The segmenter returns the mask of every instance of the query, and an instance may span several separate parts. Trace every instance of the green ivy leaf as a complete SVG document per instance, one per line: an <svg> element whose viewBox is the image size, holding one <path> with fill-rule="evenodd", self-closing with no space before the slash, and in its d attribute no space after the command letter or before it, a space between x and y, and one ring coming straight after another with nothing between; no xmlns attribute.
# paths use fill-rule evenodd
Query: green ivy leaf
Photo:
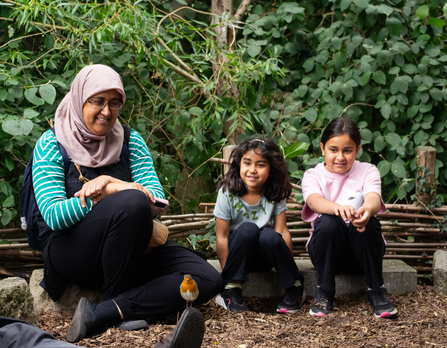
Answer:
<svg viewBox="0 0 447 348"><path fill-rule="evenodd" d="M432 25L438 28L442 28L446 24L444 20L437 18L432 18L428 21L428 25Z"/></svg>
<svg viewBox="0 0 447 348"><path fill-rule="evenodd" d="M11 120L7 120L2 123L2 127L3 131L7 133L15 136L20 135L22 135L22 132L20 123L18 121L10 119Z"/></svg>
<svg viewBox="0 0 447 348"><path fill-rule="evenodd" d="M381 108L381 112L382 116L386 119L389 119L391 112L391 106L389 104L385 103Z"/></svg>
<svg viewBox="0 0 447 348"><path fill-rule="evenodd" d="M378 70L373 73L373 80L377 83L384 85L386 84L386 75L382 71Z"/></svg>
<svg viewBox="0 0 447 348"><path fill-rule="evenodd" d="M393 44L392 49L397 52L401 54L403 54L410 50L410 47L402 42L395 42L397 43Z"/></svg>
<svg viewBox="0 0 447 348"><path fill-rule="evenodd" d="M405 169L402 163L402 160L398 159L392 163L392 167L391 169L393 174L399 177L400 178L405 178L406 174Z"/></svg>
<svg viewBox="0 0 447 348"><path fill-rule="evenodd" d="M377 167L380 173L380 175L382 178L386 175L387 175L390 169L390 166L388 162L382 160L378 163Z"/></svg>
<svg viewBox="0 0 447 348"><path fill-rule="evenodd" d="M354 3L357 7L365 9L368 8L369 4L367 0L354 0Z"/></svg>
<svg viewBox="0 0 447 348"><path fill-rule="evenodd" d="M39 91L39 92L41 96L44 101L51 105L54 103L56 96L56 91L55 87L51 84L48 84L40 86Z"/></svg>
<svg viewBox="0 0 447 348"><path fill-rule="evenodd" d="M433 88L429 90L429 94L430 94L432 98L438 101L442 101L443 97L442 98L442 93L439 89L435 88Z"/></svg>
<svg viewBox="0 0 447 348"><path fill-rule="evenodd" d="M12 214L10 210L9 209L5 209L2 213L2 215L1 222L3 226L4 226L8 225L12 218Z"/></svg>
<svg viewBox="0 0 447 348"><path fill-rule="evenodd" d="M306 73L309 73L314 67L314 58L312 57L310 58L308 58L303 65L303 67Z"/></svg>
<svg viewBox="0 0 447 348"><path fill-rule="evenodd" d="M422 20L428 17L429 11L429 9L427 5L422 5L417 9L415 14L418 18Z"/></svg>
<svg viewBox="0 0 447 348"><path fill-rule="evenodd" d="M399 145L401 143L401 139L399 135L395 133L388 133L385 138L388 143L389 144L393 146L395 145Z"/></svg>
<svg viewBox="0 0 447 348"><path fill-rule="evenodd" d="M11 171L14 169L14 162L10 155L8 153L5 157L5 163L8 170Z"/></svg>
<svg viewBox="0 0 447 348"><path fill-rule="evenodd" d="M148 70L144 68L139 71L139 75L141 82L146 82L149 78L150 74Z"/></svg>
<svg viewBox="0 0 447 348"><path fill-rule="evenodd" d="M341 41L339 37L333 37L331 40L331 44L336 50L340 50L341 46Z"/></svg>
<svg viewBox="0 0 447 348"><path fill-rule="evenodd" d="M285 159L288 160L296 157L300 155L305 151L307 151L310 145L311 144L298 142L290 146L286 147L284 147Z"/></svg>
<svg viewBox="0 0 447 348"><path fill-rule="evenodd" d="M3 202L3 207L5 208L12 207L15 203L14 196L10 195L12 196L7 197Z"/></svg>
<svg viewBox="0 0 447 348"><path fill-rule="evenodd" d="M411 107L407 109L407 116L408 118L412 118L417 114L419 110L419 106L418 105L415 105L411 106Z"/></svg>
<svg viewBox="0 0 447 348"><path fill-rule="evenodd" d="M371 142L373 136L371 131L368 129L362 129L360 130L361 138L368 142Z"/></svg>
<svg viewBox="0 0 447 348"><path fill-rule="evenodd" d="M362 86L365 86L369 81L372 73L369 69L369 71L367 71L363 74L362 79Z"/></svg>
<svg viewBox="0 0 447 348"><path fill-rule="evenodd" d="M425 137L425 132L421 129L416 132L414 137L414 141L416 145L420 145L424 139Z"/></svg>
<svg viewBox="0 0 447 348"><path fill-rule="evenodd" d="M28 119L34 118L35 117L39 115L39 113L32 109L29 108L24 110L24 117Z"/></svg>
<svg viewBox="0 0 447 348"><path fill-rule="evenodd" d="M352 2L352 0L342 0L340 6L340 10L344 12L351 4Z"/></svg>
<svg viewBox="0 0 447 348"><path fill-rule="evenodd" d="M375 151L379 152L379 153L385 148L386 144L385 138L384 137L380 135L381 136L376 137L374 141L374 147Z"/></svg>
<svg viewBox="0 0 447 348"><path fill-rule="evenodd" d="M308 90L308 86L306 85L301 85L298 89L298 96L302 98L305 96Z"/></svg>
<svg viewBox="0 0 447 348"><path fill-rule="evenodd" d="M32 88L25 90L24 94L25 94L26 99L33 104L37 106L43 105L45 103L43 99L37 97L36 94L38 90L37 88Z"/></svg>
<svg viewBox="0 0 447 348"><path fill-rule="evenodd" d="M248 54L252 57L254 57L258 56L261 52L261 47L257 45L252 45L247 48L247 50Z"/></svg>
<svg viewBox="0 0 447 348"><path fill-rule="evenodd" d="M425 46L428 42L430 40L430 36L426 34L422 34L424 35L419 35L417 38L416 43L420 46Z"/></svg>
<svg viewBox="0 0 447 348"><path fill-rule="evenodd" d="M20 121L20 123L21 135L25 135L25 136L30 134L33 128L34 124L33 122L27 119Z"/></svg>
<svg viewBox="0 0 447 348"><path fill-rule="evenodd" d="M394 36L400 36L402 32L403 26L400 20L396 18L392 17L390 17L386 19L386 27L389 33Z"/></svg>

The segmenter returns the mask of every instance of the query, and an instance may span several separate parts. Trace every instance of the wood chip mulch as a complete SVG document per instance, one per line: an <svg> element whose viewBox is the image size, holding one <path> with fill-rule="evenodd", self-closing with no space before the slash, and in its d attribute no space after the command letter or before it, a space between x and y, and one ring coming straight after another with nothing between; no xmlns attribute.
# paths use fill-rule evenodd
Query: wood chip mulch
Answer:
<svg viewBox="0 0 447 348"><path fill-rule="evenodd" d="M239 348L264 347L328 347L332 348L339 347L347 348L354 347L447 347L447 296L435 294L432 286L421 285L416 292L398 296L389 295L399 312L395 317L390 319L375 319L365 293L361 292L337 297L334 311L326 317L320 318L311 317L308 313L313 298L308 297L302 309L296 314L279 314L275 312L280 299L276 298L261 299L255 298L246 298L247 305L253 311L233 314L216 305L213 300L203 305L197 307L204 315L206 322L206 332L202 347ZM106 328L76 344L86 347L152 347L157 341L158 337L168 334L172 329L176 321L175 316L149 320L149 330L127 332L114 328ZM67 312L39 314L37 326L49 332L59 339L64 340L73 315Z"/></svg>

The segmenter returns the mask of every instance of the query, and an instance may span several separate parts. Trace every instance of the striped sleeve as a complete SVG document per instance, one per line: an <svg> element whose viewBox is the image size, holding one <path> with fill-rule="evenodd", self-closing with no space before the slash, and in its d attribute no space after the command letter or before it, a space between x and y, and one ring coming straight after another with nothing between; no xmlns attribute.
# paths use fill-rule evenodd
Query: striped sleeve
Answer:
<svg viewBox="0 0 447 348"><path fill-rule="evenodd" d="M140 184L147 188L152 193L154 197L161 198L165 198L163 189L154 168L152 159L148 148L141 135L132 129L129 141L129 161L132 177L132 181Z"/></svg>
<svg viewBox="0 0 447 348"><path fill-rule="evenodd" d="M59 150L58 142L50 129L42 135L35 146L32 171L34 190L37 204L45 222L53 231L63 230L76 224L83 219L92 207L92 202L86 197L86 208L83 208L79 198L74 197L69 199L66 198L64 165L63 158Z"/></svg>

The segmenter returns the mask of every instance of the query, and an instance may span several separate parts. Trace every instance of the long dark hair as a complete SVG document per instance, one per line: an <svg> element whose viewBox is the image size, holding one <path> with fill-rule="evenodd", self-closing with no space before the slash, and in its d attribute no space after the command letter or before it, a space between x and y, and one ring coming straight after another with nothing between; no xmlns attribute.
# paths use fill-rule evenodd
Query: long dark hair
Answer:
<svg viewBox="0 0 447 348"><path fill-rule="evenodd" d="M276 145L270 138L257 137L241 142L232 152L229 159L231 163L230 168L224 179L220 183L218 188L222 187L224 191L227 191L234 195L241 196L245 195L248 191L243 181L240 176L240 164L244 154L252 150L257 154L262 156L269 162L270 166L269 176L264 185L264 191L263 193L267 200L271 201L278 202L289 197L291 193L292 189L289 179L289 175L287 165L278 145Z"/></svg>
<svg viewBox="0 0 447 348"><path fill-rule="evenodd" d="M351 139L355 142L357 149L361 142L361 136L358 128L354 121L350 118L338 117L333 120L328 124L323 133L321 138L321 142L324 148L327 141L333 137L348 134Z"/></svg>

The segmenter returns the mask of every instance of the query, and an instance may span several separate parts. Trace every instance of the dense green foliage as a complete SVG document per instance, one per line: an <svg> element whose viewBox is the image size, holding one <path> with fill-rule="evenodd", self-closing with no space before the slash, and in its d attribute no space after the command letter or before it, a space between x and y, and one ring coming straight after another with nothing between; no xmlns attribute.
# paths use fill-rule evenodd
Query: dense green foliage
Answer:
<svg viewBox="0 0 447 348"><path fill-rule="evenodd" d="M427 144L437 148L437 177L441 184L438 190L447 184L446 148L447 136L447 105L445 0L411 1L326 0L289 2L283 1L253 1L241 24L224 15L218 19L237 34L235 43L218 70L213 70L213 56L220 49L215 43L208 2L193 1L194 9L187 11L182 19L166 16L171 10L170 3L161 1L105 2L3 0L0 6L0 181L1 223L6 225L15 218L22 173L36 140L52 119L56 108L77 72L88 63L108 64L122 75L128 100L120 118L143 134L152 152L157 170L175 210L183 211L194 208L199 200L212 200L211 192L196 192L196 199L184 200L184 193L175 188L176 184L198 176L210 181L219 179L220 166L209 162L227 143L228 132L224 132L226 121L231 124L230 131L244 130L240 138L262 133L272 137L284 148L292 175L298 184L304 170L321 161L318 144L322 128L334 117L345 115L357 121L363 137L363 150L359 159L377 164L382 176L385 201L403 200L414 192L416 169L415 155L417 146ZM216 91L216 77L225 78L232 92L219 97ZM304 149L297 141L310 146L307 152L300 155Z"/></svg>

